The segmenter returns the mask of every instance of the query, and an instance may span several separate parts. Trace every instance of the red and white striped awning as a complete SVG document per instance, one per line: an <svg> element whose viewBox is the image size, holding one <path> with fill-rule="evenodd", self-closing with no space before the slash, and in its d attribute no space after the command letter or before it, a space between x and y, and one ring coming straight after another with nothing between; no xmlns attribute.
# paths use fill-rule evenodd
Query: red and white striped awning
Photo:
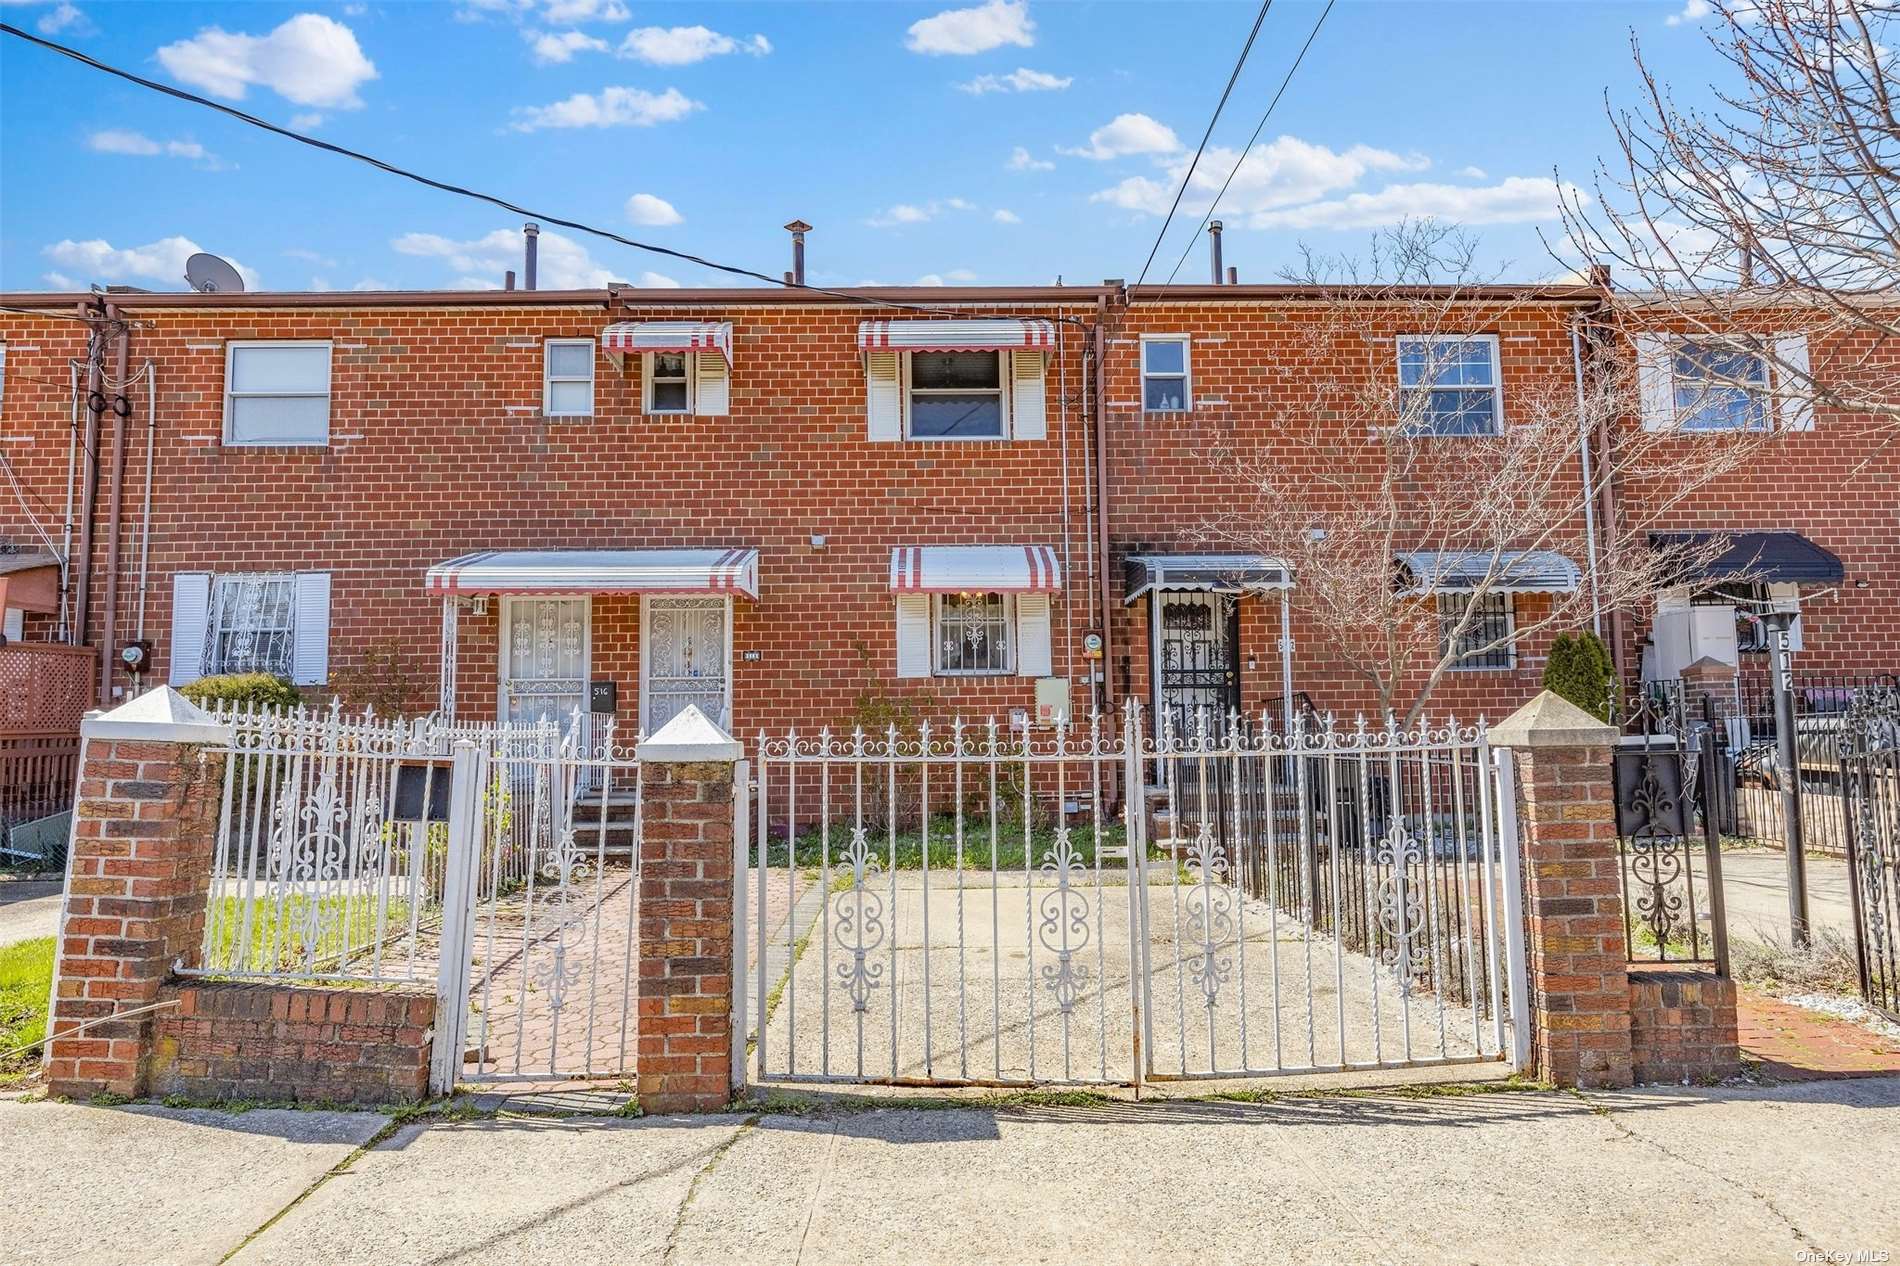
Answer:
<svg viewBox="0 0 1900 1266"><path fill-rule="evenodd" d="M892 553L890 586L893 591L907 593L964 593L987 592L1023 593L1058 592L1062 585L1061 570L1053 547L1037 545L997 545L993 546L912 546L895 548Z"/></svg>
<svg viewBox="0 0 1900 1266"><path fill-rule="evenodd" d="M659 321L655 322L620 322L609 325L601 333L601 347L608 351L643 353L663 352L674 353L718 351L730 366L732 362L732 324L728 322Z"/></svg>
<svg viewBox="0 0 1900 1266"><path fill-rule="evenodd" d="M1053 349L1055 345L1055 324L1047 320L993 319L989 320L878 320L862 322L859 329L858 344L860 350L947 351L1027 349Z"/></svg>
<svg viewBox="0 0 1900 1266"><path fill-rule="evenodd" d="M429 567L424 581L428 592L440 595L473 594L576 595L603 593L716 594L741 593L757 599L758 550L747 548L714 549L486 551L466 555Z"/></svg>

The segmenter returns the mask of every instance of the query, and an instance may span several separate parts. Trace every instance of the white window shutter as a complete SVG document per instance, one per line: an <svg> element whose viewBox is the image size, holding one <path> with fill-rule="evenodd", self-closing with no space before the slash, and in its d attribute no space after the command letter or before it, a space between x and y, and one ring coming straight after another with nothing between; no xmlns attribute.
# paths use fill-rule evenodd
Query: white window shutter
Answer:
<svg viewBox="0 0 1900 1266"><path fill-rule="evenodd" d="M328 573L309 572L296 574L294 586L295 604L291 680L295 685L322 685L328 679L328 637L330 625L330 577Z"/></svg>
<svg viewBox="0 0 1900 1266"><path fill-rule="evenodd" d="M931 598L925 594L904 594L897 598L897 621L896 638L897 677L902 678L926 678L932 676Z"/></svg>
<svg viewBox="0 0 1900 1266"><path fill-rule="evenodd" d="M701 416L726 416L730 410L730 380L729 369L723 356L715 352L701 352L694 355L696 386L694 412Z"/></svg>
<svg viewBox="0 0 1900 1266"><path fill-rule="evenodd" d="M1783 335L1775 340L1775 356L1780 363L1793 371L1791 375L1777 366L1778 394L1777 412L1780 426L1786 431L1810 431L1814 429L1814 417L1808 340L1805 335Z"/></svg>
<svg viewBox="0 0 1900 1266"><path fill-rule="evenodd" d="M1024 594L1016 598L1018 675L1029 677L1045 677L1052 674L1051 623L1051 603L1047 594Z"/></svg>
<svg viewBox="0 0 1900 1266"><path fill-rule="evenodd" d="M202 572L182 572L174 575L168 684L178 688L202 677L209 614L211 574Z"/></svg>
<svg viewBox="0 0 1900 1266"><path fill-rule="evenodd" d="M1038 351L1017 351L1012 354L1013 438L1020 440L1040 440L1046 438L1046 395L1045 384L1046 354Z"/></svg>
<svg viewBox="0 0 1900 1266"><path fill-rule="evenodd" d="M867 438L872 441L896 441L902 439L902 392L897 351L873 351L866 354L865 361L867 380Z"/></svg>
<svg viewBox="0 0 1900 1266"><path fill-rule="evenodd" d="M1649 431L1670 430L1676 425L1670 343L1669 337L1661 334L1638 334L1634 339L1638 385L1643 429Z"/></svg>

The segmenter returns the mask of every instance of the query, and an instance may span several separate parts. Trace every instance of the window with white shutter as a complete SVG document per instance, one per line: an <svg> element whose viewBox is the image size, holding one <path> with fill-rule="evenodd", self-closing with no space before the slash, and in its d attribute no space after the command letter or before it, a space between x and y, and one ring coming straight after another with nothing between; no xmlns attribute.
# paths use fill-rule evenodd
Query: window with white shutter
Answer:
<svg viewBox="0 0 1900 1266"><path fill-rule="evenodd" d="M170 658L168 682L173 688L188 684L203 676L211 582L210 573L193 572L174 574L170 634Z"/></svg>
<svg viewBox="0 0 1900 1266"><path fill-rule="evenodd" d="M897 673L898 678L926 678L931 676L933 667L931 601L928 594L907 594L898 596L896 603L897 627L896 631Z"/></svg>
<svg viewBox="0 0 1900 1266"><path fill-rule="evenodd" d="M1053 673L1051 601L1049 594L1022 594L1016 598L1018 674L1028 677L1046 677Z"/></svg>
<svg viewBox="0 0 1900 1266"><path fill-rule="evenodd" d="M179 685L207 675L259 671L283 677L298 685L316 685L327 681L330 601L330 578L327 573L208 574L183 572L174 578L170 684Z"/></svg>
<svg viewBox="0 0 1900 1266"><path fill-rule="evenodd" d="M872 441L899 441L903 435L903 396L898 352L892 351L870 351L865 354L867 386L867 438Z"/></svg>
<svg viewBox="0 0 1900 1266"><path fill-rule="evenodd" d="M694 412L700 416L724 416L730 412L730 369L723 356L715 353L697 353L692 356L695 385Z"/></svg>
<svg viewBox="0 0 1900 1266"><path fill-rule="evenodd" d="M1040 440L1046 438L1046 354L1039 351L1016 351L1011 354L1012 370L1011 384L1012 438L1019 440Z"/></svg>

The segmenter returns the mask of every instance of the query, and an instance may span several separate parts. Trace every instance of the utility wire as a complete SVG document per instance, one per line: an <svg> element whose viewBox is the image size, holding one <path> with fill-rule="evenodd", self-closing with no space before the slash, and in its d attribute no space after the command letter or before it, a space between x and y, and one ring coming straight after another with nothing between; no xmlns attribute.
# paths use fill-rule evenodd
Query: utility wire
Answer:
<svg viewBox="0 0 1900 1266"><path fill-rule="evenodd" d="M1273 0L1263 0L1252 27L1195 153L1176 193L1172 204L1137 280L1137 286L1143 282L1185 192L1193 176L1213 130L1243 69Z"/></svg>
<svg viewBox="0 0 1900 1266"><path fill-rule="evenodd" d="M1333 7L1335 0L1329 0L1282 81L1245 146L1241 148L1236 161L1194 233L1189 237L1187 245L1164 286L1172 285L1200 233L1206 226L1253 147L1308 51ZM1215 283L1219 285L1221 278L1215 278Z"/></svg>
<svg viewBox="0 0 1900 1266"><path fill-rule="evenodd" d="M795 282L735 265L721 263L696 254L630 238L613 231L528 208L494 195L426 176L363 153L290 130L208 98L149 79L101 61L81 51L41 37L7 23L0 23L0 31L141 87L212 110L252 126L317 149L370 165L384 172L441 191L483 202L535 221L564 227L639 250L776 286L900 310L952 317L969 315L959 310L905 303ZM1087 324L1079 318L1060 316L1053 319L1081 326Z"/></svg>

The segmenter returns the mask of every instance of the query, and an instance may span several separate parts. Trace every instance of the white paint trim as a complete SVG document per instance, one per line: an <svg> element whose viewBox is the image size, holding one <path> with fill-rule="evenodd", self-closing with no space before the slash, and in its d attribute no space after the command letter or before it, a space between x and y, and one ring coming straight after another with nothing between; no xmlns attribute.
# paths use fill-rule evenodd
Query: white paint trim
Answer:
<svg viewBox="0 0 1900 1266"><path fill-rule="evenodd" d="M1186 333L1145 333L1140 336L1140 347L1138 353L1139 404L1144 414L1156 415L1192 412L1196 404L1193 391L1192 337ZM1183 407L1179 409L1152 409L1147 408L1146 381L1150 375L1146 367L1146 354L1150 344L1177 342L1181 344L1183 369L1180 375L1183 391ZM1171 380L1176 376L1172 374L1157 374L1156 377Z"/></svg>

